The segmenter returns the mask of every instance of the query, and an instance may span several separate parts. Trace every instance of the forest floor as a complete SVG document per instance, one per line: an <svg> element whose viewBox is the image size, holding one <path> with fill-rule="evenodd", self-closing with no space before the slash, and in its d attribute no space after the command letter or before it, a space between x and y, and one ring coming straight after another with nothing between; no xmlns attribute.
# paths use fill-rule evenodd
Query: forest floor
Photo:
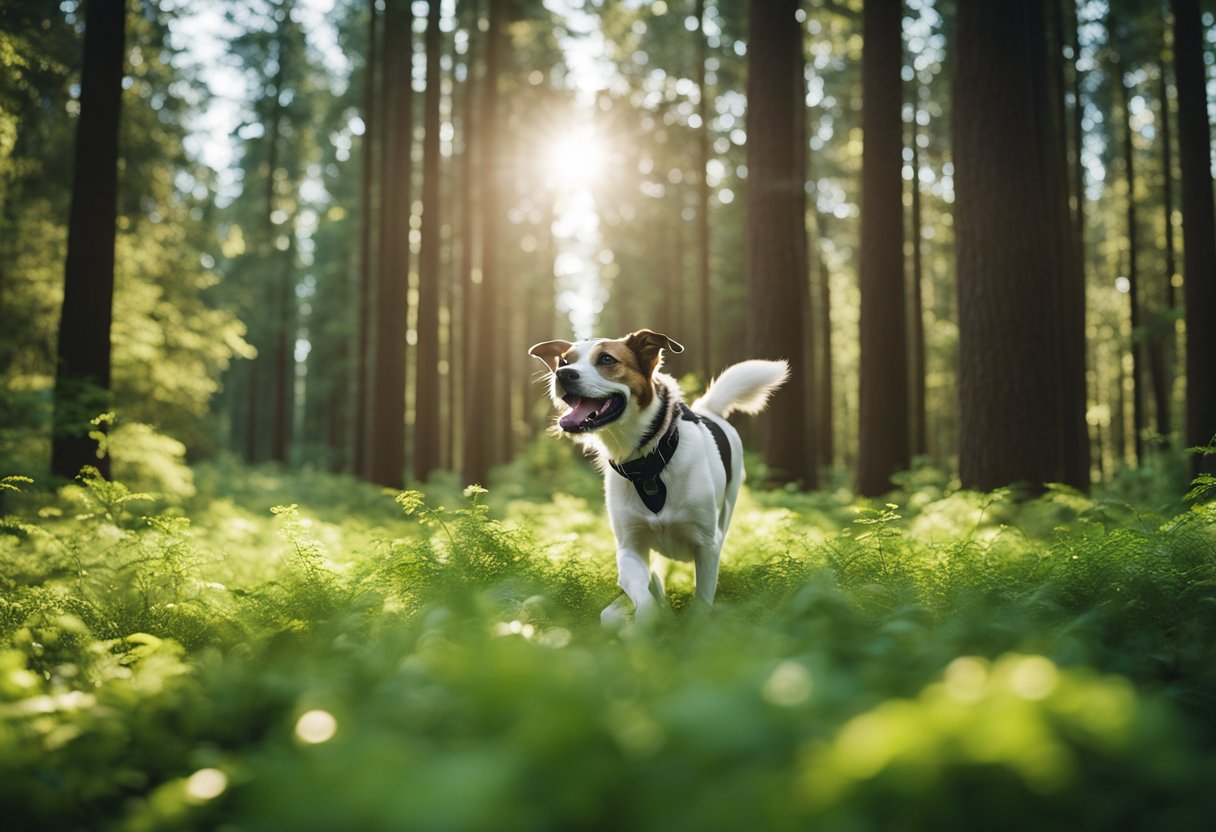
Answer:
<svg viewBox="0 0 1216 832"><path fill-rule="evenodd" d="M672 612L650 630L605 631L598 611L616 597L614 559L596 474L567 448L546 442L500 473L487 494L449 482L398 495L332 475L210 463L178 477L176 493L147 494L95 479L54 491L20 480L6 480L0 539L0 804L7 829L450 830L784 830L1205 828L1216 806L1216 505L1188 505L1166 471L1130 472L1093 499L1059 488L1038 499L963 492L933 469L913 471L887 501L857 501L844 486L815 493L744 491L726 550L717 606L707 615L691 607L692 572L677 566L667 576Z"/></svg>

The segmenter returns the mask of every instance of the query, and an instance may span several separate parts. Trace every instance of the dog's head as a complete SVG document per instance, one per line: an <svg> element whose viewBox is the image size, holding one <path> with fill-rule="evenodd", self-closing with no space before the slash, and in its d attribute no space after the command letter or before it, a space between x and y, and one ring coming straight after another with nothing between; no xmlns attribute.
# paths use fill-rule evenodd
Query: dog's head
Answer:
<svg viewBox="0 0 1216 832"><path fill-rule="evenodd" d="M544 342L533 346L528 353L543 362L551 373L551 392L556 404L570 408L559 418L558 425L565 432L579 434L593 432L619 421L629 422L649 406L655 395L653 376L661 365L663 350L681 354L683 346L667 335L643 329L619 339L594 339L571 342L559 340Z"/></svg>

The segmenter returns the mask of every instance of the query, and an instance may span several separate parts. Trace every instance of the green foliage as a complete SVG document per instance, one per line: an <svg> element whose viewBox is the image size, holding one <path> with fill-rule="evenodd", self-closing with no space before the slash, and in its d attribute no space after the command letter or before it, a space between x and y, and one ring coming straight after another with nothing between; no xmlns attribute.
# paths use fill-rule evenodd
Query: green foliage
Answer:
<svg viewBox="0 0 1216 832"><path fill-rule="evenodd" d="M395 493L314 472L296 477L224 463L195 471L196 493L158 497L86 474L56 494L18 476L0 481L11 511L0 529L0 794L13 828L184 829L556 829L614 827L681 829L1077 827L1195 828L1215 807L1207 784L1215 773L1216 513L1202 504L1168 517L1116 498L1091 499L1062 487L1030 502L1008 492L967 494L926 469L909 476L890 503L855 502L843 493L743 492L713 614L692 612L690 570L678 564L667 575L674 614L650 632L607 633L597 612L617 596L611 542L598 498L541 492L519 481L444 491L443 504L416 491Z"/></svg>

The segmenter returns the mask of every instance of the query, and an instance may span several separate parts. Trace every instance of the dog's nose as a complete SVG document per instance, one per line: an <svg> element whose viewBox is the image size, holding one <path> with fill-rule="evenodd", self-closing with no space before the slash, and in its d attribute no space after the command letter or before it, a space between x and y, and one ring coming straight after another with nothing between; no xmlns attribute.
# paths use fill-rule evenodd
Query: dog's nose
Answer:
<svg viewBox="0 0 1216 832"><path fill-rule="evenodd" d="M564 384L577 381L579 377L579 372L577 369L570 367L562 367L557 370L556 373L558 380Z"/></svg>

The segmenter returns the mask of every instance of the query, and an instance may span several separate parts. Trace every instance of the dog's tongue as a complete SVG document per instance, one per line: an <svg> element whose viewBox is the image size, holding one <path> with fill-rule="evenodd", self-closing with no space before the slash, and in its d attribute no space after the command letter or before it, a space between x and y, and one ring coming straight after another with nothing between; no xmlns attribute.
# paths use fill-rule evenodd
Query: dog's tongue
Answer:
<svg viewBox="0 0 1216 832"><path fill-rule="evenodd" d="M601 410L608 399L596 399L576 397L572 397L567 401L573 408L559 419L559 426L566 430L575 430L593 413Z"/></svg>

